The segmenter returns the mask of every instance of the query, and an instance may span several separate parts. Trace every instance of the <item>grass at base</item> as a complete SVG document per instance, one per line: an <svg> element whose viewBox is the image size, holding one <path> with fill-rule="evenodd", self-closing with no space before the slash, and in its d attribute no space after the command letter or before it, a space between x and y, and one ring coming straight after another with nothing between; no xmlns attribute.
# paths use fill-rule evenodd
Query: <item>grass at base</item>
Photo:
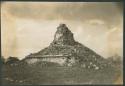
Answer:
<svg viewBox="0 0 125 86"><path fill-rule="evenodd" d="M108 68L96 70L91 69L87 69L79 67L47 67L43 67L39 65L21 66L14 66L4 65L2 69L2 84L5 85L58 85L56 84L63 85L61 84L66 85L71 84L69 85L76 84L113 84L120 74L120 70L119 70L115 68Z"/></svg>

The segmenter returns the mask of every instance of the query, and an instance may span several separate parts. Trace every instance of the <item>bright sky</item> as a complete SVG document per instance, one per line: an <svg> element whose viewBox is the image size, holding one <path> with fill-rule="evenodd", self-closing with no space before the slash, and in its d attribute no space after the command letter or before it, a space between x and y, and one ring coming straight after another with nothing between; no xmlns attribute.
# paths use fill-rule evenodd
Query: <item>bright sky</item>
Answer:
<svg viewBox="0 0 125 86"><path fill-rule="evenodd" d="M66 3L48 2L38 2L40 3L34 2L5 2L0 6L2 7L1 14L1 21L2 49L2 55L6 58L9 56L15 56L21 59L22 58L31 53L37 52L42 49L46 47L51 43L54 38L54 35L56 31L56 29L60 23L65 23L74 34L74 37L76 41L78 41L96 52L106 58L113 55L117 54L123 57L123 15L121 3L111 2L79 2L75 3L71 2Z"/></svg>

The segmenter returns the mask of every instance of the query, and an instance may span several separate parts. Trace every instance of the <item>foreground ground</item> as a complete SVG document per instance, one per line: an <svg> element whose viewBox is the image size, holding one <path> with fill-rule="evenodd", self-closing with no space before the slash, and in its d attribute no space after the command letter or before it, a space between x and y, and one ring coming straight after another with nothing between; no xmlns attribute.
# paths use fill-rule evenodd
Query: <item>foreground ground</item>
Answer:
<svg viewBox="0 0 125 86"><path fill-rule="evenodd" d="M47 66L43 67L40 65L3 65L2 70L2 84L6 85L10 84L8 85L34 85L57 84L64 84L64 85L68 84L72 85L70 84L113 84L118 81L117 80L119 76L123 76L121 74L121 69L116 67L111 68L111 67L103 69L95 70L91 69L87 69L79 67L65 67L51 66Z"/></svg>

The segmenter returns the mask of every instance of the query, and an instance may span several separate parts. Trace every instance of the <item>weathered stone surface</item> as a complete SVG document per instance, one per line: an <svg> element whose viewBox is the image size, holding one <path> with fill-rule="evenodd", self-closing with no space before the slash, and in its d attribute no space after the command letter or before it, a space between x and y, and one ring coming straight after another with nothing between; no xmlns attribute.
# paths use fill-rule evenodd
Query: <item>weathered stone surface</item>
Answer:
<svg viewBox="0 0 125 86"><path fill-rule="evenodd" d="M60 24L57 28L57 30L54 37L54 42L53 40L52 44L61 45L73 45L75 42L73 35L73 34L68 28L65 24Z"/></svg>

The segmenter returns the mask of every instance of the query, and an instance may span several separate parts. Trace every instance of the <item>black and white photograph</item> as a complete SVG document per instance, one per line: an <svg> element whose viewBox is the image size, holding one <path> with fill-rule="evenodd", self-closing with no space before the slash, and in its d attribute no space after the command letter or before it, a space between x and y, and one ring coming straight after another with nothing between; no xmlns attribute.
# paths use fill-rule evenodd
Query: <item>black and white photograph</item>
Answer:
<svg viewBox="0 0 125 86"><path fill-rule="evenodd" d="M1 60L2 64L1 69L1 84L4 85L94 85L123 85L123 2L27 2L18 2L14 1L12 2L6 1L1 3Z"/></svg>

